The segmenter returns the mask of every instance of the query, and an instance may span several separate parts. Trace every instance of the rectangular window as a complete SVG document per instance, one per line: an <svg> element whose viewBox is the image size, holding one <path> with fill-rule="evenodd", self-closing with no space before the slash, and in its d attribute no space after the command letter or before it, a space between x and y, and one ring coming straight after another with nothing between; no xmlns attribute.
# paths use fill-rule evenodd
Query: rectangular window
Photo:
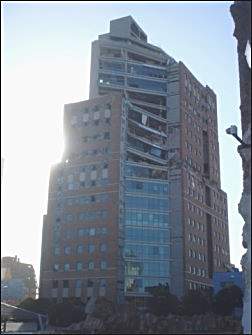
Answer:
<svg viewBox="0 0 252 335"><path fill-rule="evenodd" d="M163 92L165 93L167 91L167 87L166 83L159 82L155 81L148 80L135 78L130 78L130 76L127 80L127 83L129 87L137 88L154 91Z"/></svg>
<svg viewBox="0 0 252 335"><path fill-rule="evenodd" d="M63 280L63 288L69 288L69 281L67 280Z"/></svg>
<svg viewBox="0 0 252 335"><path fill-rule="evenodd" d="M94 268L94 262L92 261L91 260L88 264L88 268L89 270L93 270Z"/></svg>
<svg viewBox="0 0 252 335"><path fill-rule="evenodd" d="M83 269L83 265L82 262L77 262L76 265L76 269L77 271L81 271Z"/></svg>
<svg viewBox="0 0 252 335"><path fill-rule="evenodd" d="M88 253L90 254L94 252L95 250L95 245L93 244L88 244Z"/></svg>
<svg viewBox="0 0 252 335"><path fill-rule="evenodd" d="M124 86L124 77L122 76L120 76L109 74L100 73L99 75L99 79L98 80L99 84L108 85L115 85Z"/></svg>
<svg viewBox="0 0 252 335"><path fill-rule="evenodd" d="M53 281L52 285L54 289L57 289L58 287L58 280L53 280Z"/></svg>
<svg viewBox="0 0 252 335"><path fill-rule="evenodd" d="M107 262L105 261L101 261L101 264L100 265L102 270L108 269L107 268Z"/></svg>

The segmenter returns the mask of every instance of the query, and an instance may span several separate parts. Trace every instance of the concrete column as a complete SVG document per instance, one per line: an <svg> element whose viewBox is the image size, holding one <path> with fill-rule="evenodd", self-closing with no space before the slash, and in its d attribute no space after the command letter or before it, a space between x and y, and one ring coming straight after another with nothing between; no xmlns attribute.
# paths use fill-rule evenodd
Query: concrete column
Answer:
<svg viewBox="0 0 252 335"><path fill-rule="evenodd" d="M243 229L243 245L247 250L243 256L241 262L245 283L243 314L242 320L243 332L245 334L251 334L251 75L250 60L248 59L247 50L251 48L251 1L234 1L230 8L231 13L234 20L235 26L234 35L237 40L237 47L239 68L240 90L240 95L241 103L240 107L241 113L242 135L243 144L238 147L238 151L242 159L243 171L243 193L238 207L239 211L245 222Z"/></svg>

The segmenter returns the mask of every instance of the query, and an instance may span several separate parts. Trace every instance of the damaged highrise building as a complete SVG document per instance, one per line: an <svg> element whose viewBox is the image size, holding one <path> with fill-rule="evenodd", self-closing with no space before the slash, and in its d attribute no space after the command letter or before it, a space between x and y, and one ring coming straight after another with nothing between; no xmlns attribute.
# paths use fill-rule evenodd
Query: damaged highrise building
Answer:
<svg viewBox="0 0 252 335"><path fill-rule="evenodd" d="M177 62L161 49L147 42L147 35L129 15L110 22L110 32L100 36L92 45L92 53L90 83L90 100L66 105L64 117L65 149L62 162L53 167L51 173L47 214L44 219L41 263L40 296L58 299L76 297L86 300L90 296L104 295L123 303L125 297L135 296L142 297L148 296L150 287L168 282L172 292L180 297L189 289L210 289L212 285L212 275L214 271L224 271L230 265L227 203L226 193L221 190L220 177L216 95L208 86L203 87L182 62Z"/></svg>

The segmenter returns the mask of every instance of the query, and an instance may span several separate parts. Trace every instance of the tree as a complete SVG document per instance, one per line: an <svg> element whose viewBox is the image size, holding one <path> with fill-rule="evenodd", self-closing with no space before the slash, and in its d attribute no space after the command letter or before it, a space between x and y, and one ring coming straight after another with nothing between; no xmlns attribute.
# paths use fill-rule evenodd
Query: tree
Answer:
<svg viewBox="0 0 252 335"><path fill-rule="evenodd" d="M95 303L95 308L93 313L91 314L95 317L103 320L104 321L113 315L116 311L115 306L113 302L103 297L101 297L97 299Z"/></svg>
<svg viewBox="0 0 252 335"><path fill-rule="evenodd" d="M47 314L49 309L53 304L50 300L51 299L42 298L36 299L28 298L24 300L17 306L17 307L25 309L36 313Z"/></svg>
<svg viewBox="0 0 252 335"><path fill-rule="evenodd" d="M205 313L210 311L211 309L211 304L209 300L205 294L201 291L190 291L183 297L182 302L183 314L190 316L191 316L195 314L205 314Z"/></svg>
<svg viewBox="0 0 252 335"><path fill-rule="evenodd" d="M243 305L243 294L241 290L238 286L234 285L221 289L214 297L214 302L213 306L214 310L215 313L221 315L231 315L235 307L242 307Z"/></svg>
<svg viewBox="0 0 252 335"><path fill-rule="evenodd" d="M48 312L49 316L49 322L51 325L58 326L66 327L74 323L82 321L84 318L84 314L81 307L68 302L64 302L62 303L58 303L50 307Z"/></svg>
<svg viewBox="0 0 252 335"><path fill-rule="evenodd" d="M170 313L177 314L179 306L179 302L178 298L174 295L170 293L169 285L167 282L164 286L164 284L159 284L158 286L152 287L148 290L152 295L149 300L148 306L151 313L157 316L164 316L169 314Z"/></svg>

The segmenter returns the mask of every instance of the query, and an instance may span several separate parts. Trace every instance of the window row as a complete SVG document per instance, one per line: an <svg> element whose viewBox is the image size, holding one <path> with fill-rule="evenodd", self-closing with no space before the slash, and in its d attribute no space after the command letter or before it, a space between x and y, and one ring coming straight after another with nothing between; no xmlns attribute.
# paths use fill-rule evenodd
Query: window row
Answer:
<svg viewBox="0 0 252 335"><path fill-rule="evenodd" d="M100 119L96 119L93 121L85 121L83 120L87 118L84 118L84 116L82 122L79 122L72 124L72 127L78 128L95 127L102 125L105 126L111 125L111 118Z"/></svg>
<svg viewBox="0 0 252 335"><path fill-rule="evenodd" d="M96 286L101 287L107 287L107 280L103 278L102 278L95 282L94 281L94 280L89 279L85 280L81 279L71 280L63 280L61 281L57 280L53 280L52 283L52 287L53 289L57 289L61 287L61 286L64 288L68 288L72 287L79 288L92 287Z"/></svg>
<svg viewBox="0 0 252 335"><path fill-rule="evenodd" d="M110 140L111 138L110 132L106 131L107 132L100 132L93 135L86 136L82 136L82 143L92 143L92 144L102 140Z"/></svg>
<svg viewBox="0 0 252 335"><path fill-rule="evenodd" d="M186 156L185 159L186 162L189 166L190 167L194 169L196 171L201 172L202 170L202 169L201 165L200 165L194 161L192 159L190 156Z"/></svg>
<svg viewBox="0 0 252 335"><path fill-rule="evenodd" d="M188 134L188 138L191 138L199 148L201 145L201 141L202 143L201 137L196 134L195 133L192 129L191 131L191 128L186 128L186 131L185 129L187 136Z"/></svg>
<svg viewBox="0 0 252 335"><path fill-rule="evenodd" d="M92 108L84 107L86 108L82 111L74 114L71 119L71 125L73 126L80 125L89 121L92 120L94 121L102 119L107 119L111 117L111 104L109 103L104 106L96 106L91 109Z"/></svg>
<svg viewBox="0 0 252 335"><path fill-rule="evenodd" d="M133 180L126 180L125 184L126 190L127 192L142 193L154 194L162 196L164 196L168 195L168 184L162 183L151 182L143 181L145 182Z"/></svg>
<svg viewBox="0 0 252 335"><path fill-rule="evenodd" d="M137 261L126 261L125 264L125 275L128 276L153 276L160 277L169 276L170 272L169 267L169 262L167 261L141 261L143 262Z"/></svg>
<svg viewBox="0 0 252 335"><path fill-rule="evenodd" d="M227 256L228 255L229 255L228 251L224 249L224 248L217 245L214 245L214 251L218 253L220 253Z"/></svg>
<svg viewBox="0 0 252 335"><path fill-rule="evenodd" d="M166 150L163 150L157 147L150 144L148 144L138 139L131 137L133 136L128 135L127 138L127 142L129 146L130 147L137 150L155 157L160 158L164 160L168 157L167 156Z"/></svg>
<svg viewBox="0 0 252 335"><path fill-rule="evenodd" d="M193 266L191 266L189 265L188 269L191 274L203 277L206 277L207 276L207 272L206 270L201 268L197 268Z"/></svg>
<svg viewBox="0 0 252 335"><path fill-rule="evenodd" d="M202 230L200 231L204 232L204 223L197 221L189 217L188 218L188 223L191 227L196 228L198 229L196 230Z"/></svg>
<svg viewBox="0 0 252 335"><path fill-rule="evenodd" d="M213 217L213 221L216 226L221 228L224 229L226 228L227 224L225 221L222 221L218 219L215 217Z"/></svg>
<svg viewBox="0 0 252 335"><path fill-rule="evenodd" d="M56 272L60 272L77 271L81 271L85 269L92 270L96 269L94 268L99 268L103 270L106 270L108 266L106 259L101 261L96 263L93 261L88 261L86 265L81 261L77 262L74 264L66 263L61 266L59 265L61 264L55 263L53 266L53 271Z"/></svg>
<svg viewBox="0 0 252 335"><path fill-rule="evenodd" d="M198 236L194 234L189 233L188 236L188 241L195 243L199 243L197 244L204 246L206 245L206 241L205 239Z"/></svg>
<svg viewBox="0 0 252 335"><path fill-rule="evenodd" d="M125 64L124 62L101 60L99 62L99 68L100 70L111 71L122 73L126 73L126 71L132 75L142 76L146 77L150 77L160 79L166 79L167 77L167 71L164 69L160 69L156 67L150 67L149 65L147 66L143 64L138 64L128 63L127 65L127 69L125 68Z"/></svg>
<svg viewBox="0 0 252 335"><path fill-rule="evenodd" d="M101 236L105 236L108 234L108 230L106 227L103 227L99 228L81 228L76 230L70 229L65 230L63 233L59 230L54 230L53 233L53 245L57 245L60 241L61 239L66 240L71 240L75 239L79 237Z"/></svg>
<svg viewBox="0 0 252 335"><path fill-rule="evenodd" d="M206 262L206 258L205 254L202 254L191 249L189 249L188 252L189 257L191 257L195 259L198 259L199 261Z"/></svg>
<svg viewBox="0 0 252 335"><path fill-rule="evenodd" d="M108 210L97 210L95 211L88 211L82 212L78 214L74 214L70 213L65 214L65 222L72 223L70 222L79 221L90 221L103 220L108 218ZM61 222L61 220L58 216L56 219L56 222Z"/></svg>
<svg viewBox="0 0 252 335"><path fill-rule="evenodd" d="M214 203L213 205L213 209L218 213L225 217L227 217L227 211Z"/></svg>
<svg viewBox="0 0 252 335"><path fill-rule="evenodd" d="M157 246L150 245L130 244L126 244L124 248L124 256L128 258L143 259L147 258L152 259L158 260L169 259L170 257L170 247L166 246L161 246L155 245Z"/></svg>
<svg viewBox="0 0 252 335"><path fill-rule="evenodd" d="M156 287L160 285L165 285L166 283L170 283L170 280L167 278L144 278L138 277L140 278L130 277L126 277L125 280L125 289L124 289L126 293L149 293L151 289L151 288Z"/></svg>
<svg viewBox="0 0 252 335"><path fill-rule="evenodd" d="M205 290L209 288L207 285L197 283L190 281L189 282L189 289L192 290Z"/></svg>
<svg viewBox="0 0 252 335"><path fill-rule="evenodd" d="M78 236L81 237L94 236L107 235L108 231L109 230L105 227L97 228L92 227L94 228L82 228L78 229Z"/></svg>
<svg viewBox="0 0 252 335"><path fill-rule="evenodd" d="M198 215L203 217L204 212L203 211L202 209L196 206L190 202L188 202L187 205L187 209L192 212L196 213Z"/></svg>
<svg viewBox="0 0 252 335"><path fill-rule="evenodd" d="M156 78L161 79L166 79L167 77L167 72L165 69L161 69L154 67L147 66L138 64L134 64L128 63L127 68L127 72L133 75L143 76Z"/></svg>
<svg viewBox="0 0 252 335"><path fill-rule="evenodd" d="M101 243L99 246L99 247L94 244L90 243L85 246L82 244L80 244L76 246L66 246L62 248L58 247L54 247L54 249L53 251L55 256L58 256L62 254L62 250L65 255L77 254L81 254L85 252L87 252L90 254L94 253L96 250L97 249L101 252L107 252L108 248L107 244L105 243Z"/></svg>
<svg viewBox="0 0 252 335"><path fill-rule="evenodd" d="M218 240L220 242L227 242L227 236L229 235L225 235L224 232L226 232L225 226L224 228L225 229L223 232L223 230L220 232L214 231L213 234L214 238L215 236L215 240Z"/></svg>
<svg viewBox="0 0 252 335"><path fill-rule="evenodd" d="M194 198L195 199L202 203L204 203L204 199L203 195L199 192L197 191L199 190L195 189L188 187L187 190L187 194Z"/></svg>
<svg viewBox="0 0 252 335"><path fill-rule="evenodd" d="M103 147L105 148L101 148L86 150L82 151L80 155L80 158L84 158L97 156L102 155L107 155L111 153L111 149L108 147Z"/></svg>
<svg viewBox="0 0 252 335"><path fill-rule="evenodd" d="M83 188L88 189L94 187L101 187L108 186L109 182L109 180L108 178L104 178L104 179L87 180L78 182L68 183L67 188L68 186L68 191L76 191ZM107 175L107 172L106 173Z"/></svg>
<svg viewBox="0 0 252 335"><path fill-rule="evenodd" d="M61 238L62 238L65 240L69 240L74 239L80 237L102 236L106 236L108 233L108 229L105 227L97 228L91 227L93 228L81 228L76 231L71 230L67 230L62 234L60 230L57 230L53 231L53 244L56 245L60 242Z"/></svg>
<svg viewBox="0 0 252 335"><path fill-rule="evenodd" d="M140 110L137 108L132 107L128 112L128 118L133 121L135 121L139 124L145 126L145 130L152 133L153 135L153 131L150 130L154 130L157 131L161 134L158 136L166 137L167 128L166 121L161 121L148 115L144 113L145 106ZM150 129L146 129L147 126Z"/></svg>
<svg viewBox="0 0 252 335"><path fill-rule="evenodd" d="M99 73L98 83L104 85L128 86L129 87L153 91L165 93L167 92L167 84L162 82L142 79L130 77L127 78L123 76L111 74L101 73Z"/></svg>
<svg viewBox="0 0 252 335"><path fill-rule="evenodd" d="M222 266L226 268L226 266L227 260L224 264L223 260L219 259L214 259L214 265L219 267L223 267Z"/></svg>
<svg viewBox="0 0 252 335"><path fill-rule="evenodd" d="M162 243L166 244L170 243L170 232L169 230L151 229L131 228L126 227L125 230L125 239L129 241L134 241L154 243Z"/></svg>
<svg viewBox="0 0 252 335"><path fill-rule="evenodd" d="M94 172L101 171L105 170L103 169L108 169L108 163L106 162L101 163L103 164L91 164L87 165L72 169L68 172L70 172L64 179L64 176L60 175L58 176L56 181L58 185L63 185L65 180L67 183L71 183L75 181L75 179L77 179L81 181L85 180L86 176L86 174L90 175L90 178L93 179L94 174L95 176Z"/></svg>
<svg viewBox="0 0 252 335"><path fill-rule="evenodd" d="M168 228L169 226L169 218L167 214L156 213L130 210L126 210L125 215L125 225L128 226L140 226L138 227L147 226L161 228Z"/></svg>
<svg viewBox="0 0 252 335"><path fill-rule="evenodd" d="M188 150L188 151L190 154L194 154L196 156L200 156L200 157L202 156L201 151L199 148L193 148L193 147L190 143L189 144L186 140L185 145Z"/></svg>
<svg viewBox="0 0 252 335"><path fill-rule="evenodd" d="M138 166L127 164L126 166L125 175L129 177L137 177L151 179L156 179L167 180L167 171L163 170L160 170L146 167Z"/></svg>
<svg viewBox="0 0 252 335"><path fill-rule="evenodd" d="M164 199L152 198L148 197L132 196L126 195L125 198L125 207L128 208L138 208L144 210L144 209L149 210L168 211L169 206L168 205L168 199Z"/></svg>
<svg viewBox="0 0 252 335"><path fill-rule="evenodd" d="M71 197L66 199L66 204L67 206L80 205L84 205L94 203L105 203L109 201L109 194L105 193L101 193L103 194L97 194L85 196L77 197Z"/></svg>

